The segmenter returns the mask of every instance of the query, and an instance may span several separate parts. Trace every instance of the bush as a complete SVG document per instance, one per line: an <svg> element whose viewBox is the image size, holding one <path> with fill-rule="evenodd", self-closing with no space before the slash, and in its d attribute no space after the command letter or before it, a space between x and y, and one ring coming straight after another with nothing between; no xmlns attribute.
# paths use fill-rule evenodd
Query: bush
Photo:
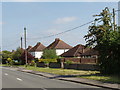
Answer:
<svg viewBox="0 0 120 90"><path fill-rule="evenodd" d="M36 64L34 60L32 60L30 64L30 66L36 66Z"/></svg>
<svg viewBox="0 0 120 90"><path fill-rule="evenodd" d="M11 58L7 58L8 65L13 65L14 63L14 62Z"/></svg>
<svg viewBox="0 0 120 90"><path fill-rule="evenodd" d="M52 62L57 62L57 59L41 59L37 60L40 62L44 62L45 63L47 67L49 67L49 63Z"/></svg>
<svg viewBox="0 0 120 90"><path fill-rule="evenodd" d="M72 64L74 62L70 60L66 60L65 63L68 64Z"/></svg>

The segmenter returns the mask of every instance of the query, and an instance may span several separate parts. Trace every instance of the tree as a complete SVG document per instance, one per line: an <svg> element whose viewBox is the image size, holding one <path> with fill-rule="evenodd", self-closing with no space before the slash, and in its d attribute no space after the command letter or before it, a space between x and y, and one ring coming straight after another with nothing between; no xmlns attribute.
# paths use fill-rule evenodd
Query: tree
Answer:
<svg viewBox="0 0 120 90"><path fill-rule="evenodd" d="M56 55L56 51L53 49L45 49L43 52L42 58L45 59L54 59L59 57Z"/></svg>
<svg viewBox="0 0 120 90"><path fill-rule="evenodd" d="M19 60L20 62L20 58L24 50L18 47L15 52L13 52L12 58L15 60Z"/></svg>
<svg viewBox="0 0 120 90"><path fill-rule="evenodd" d="M55 60L59 57L56 55L56 53L55 49L46 49L43 51L43 55L42 58L44 58L39 60L40 62L44 62L45 63L47 67L49 67L49 63L52 62L57 62L57 60Z"/></svg>
<svg viewBox="0 0 120 90"><path fill-rule="evenodd" d="M120 70L119 71L120 63L119 55L120 53L120 29L116 27L115 29L116 29L115 31L113 30L112 15L109 11L110 10L106 7L99 15L95 15L95 16L99 16L99 18L96 18L94 23L89 27L89 31L87 35L85 35L85 39L87 43L87 46L91 46L98 50L99 52L99 59L98 57L99 61L100 69L101 73L106 74L119 74Z"/></svg>
<svg viewBox="0 0 120 90"><path fill-rule="evenodd" d="M31 62L34 58L34 56L33 56L29 53L27 51L27 62L28 64L31 63ZM21 61L21 64L25 64L26 60L25 62L25 49L24 51L21 55L20 57Z"/></svg>
<svg viewBox="0 0 120 90"><path fill-rule="evenodd" d="M8 58L12 58L12 52L5 50L3 51L2 52L2 63L5 64L6 64L6 62Z"/></svg>
<svg viewBox="0 0 120 90"><path fill-rule="evenodd" d="M101 44L102 38L106 33L110 33L109 32L112 28L111 17L112 19L111 13L110 13L108 8L107 7L98 15L94 15L94 17L97 16L99 16L99 18L95 18L94 23L93 22L91 26L89 26L89 30L88 34L84 36L85 40L87 40L87 46L93 46L93 47L99 44L100 42Z"/></svg>

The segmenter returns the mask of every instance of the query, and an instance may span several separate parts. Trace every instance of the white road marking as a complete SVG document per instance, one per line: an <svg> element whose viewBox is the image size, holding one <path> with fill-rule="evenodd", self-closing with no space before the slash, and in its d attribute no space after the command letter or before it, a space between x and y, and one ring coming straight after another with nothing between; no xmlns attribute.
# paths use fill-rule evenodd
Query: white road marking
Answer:
<svg viewBox="0 0 120 90"><path fill-rule="evenodd" d="M5 73L6 76L9 74Z"/></svg>
<svg viewBox="0 0 120 90"><path fill-rule="evenodd" d="M16 80L23 81L23 80L19 78L15 78L18 79Z"/></svg>

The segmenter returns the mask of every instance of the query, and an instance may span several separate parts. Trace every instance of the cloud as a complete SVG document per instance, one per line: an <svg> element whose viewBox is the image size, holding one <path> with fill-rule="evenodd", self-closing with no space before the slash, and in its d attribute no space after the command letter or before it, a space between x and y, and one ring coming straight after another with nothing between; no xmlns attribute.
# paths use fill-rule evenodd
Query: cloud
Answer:
<svg viewBox="0 0 120 90"><path fill-rule="evenodd" d="M58 24L62 24L74 21L78 18L76 17L62 17L64 18L59 18L55 20L55 23Z"/></svg>

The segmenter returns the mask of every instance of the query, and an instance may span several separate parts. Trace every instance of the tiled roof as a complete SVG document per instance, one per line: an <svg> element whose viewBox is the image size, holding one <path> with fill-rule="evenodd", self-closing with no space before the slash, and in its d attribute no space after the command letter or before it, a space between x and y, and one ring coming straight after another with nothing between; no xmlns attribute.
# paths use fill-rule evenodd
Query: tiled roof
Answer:
<svg viewBox="0 0 120 90"><path fill-rule="evenodd" d="M66 52L61 55L63 57L76 57L81 55L84 51L83 52L84 48L84 45L79 44L79 45L76 46L72 48Z"/></svg>
<svg viewBox="0 0 120 90"><path fill-rule="evenodd" d="M45 49L46 48L43 44L42 45L39 41L29 52L41 51Z"/></svg>
<svg viewBox="0 0 120 90"><path fill-rule="evenodd" d="M47 49L71 49L73 47L69 45L63 41L58 38L56 38L55 41L48 46Z"/></svg>
<svg viewBox="0 0 120 90"><path fill-rule="evenodd" d="M82 56L89 55L99 55L98 51L94 49L89 49L91 50L88 50L82 54Z"/></svg>
<svg viewBox="0 0 120 90"><path fill-rule="evenodd" d="M32 48L32 46L28 46L28 48L26 50L29 52Z"/></svg>

